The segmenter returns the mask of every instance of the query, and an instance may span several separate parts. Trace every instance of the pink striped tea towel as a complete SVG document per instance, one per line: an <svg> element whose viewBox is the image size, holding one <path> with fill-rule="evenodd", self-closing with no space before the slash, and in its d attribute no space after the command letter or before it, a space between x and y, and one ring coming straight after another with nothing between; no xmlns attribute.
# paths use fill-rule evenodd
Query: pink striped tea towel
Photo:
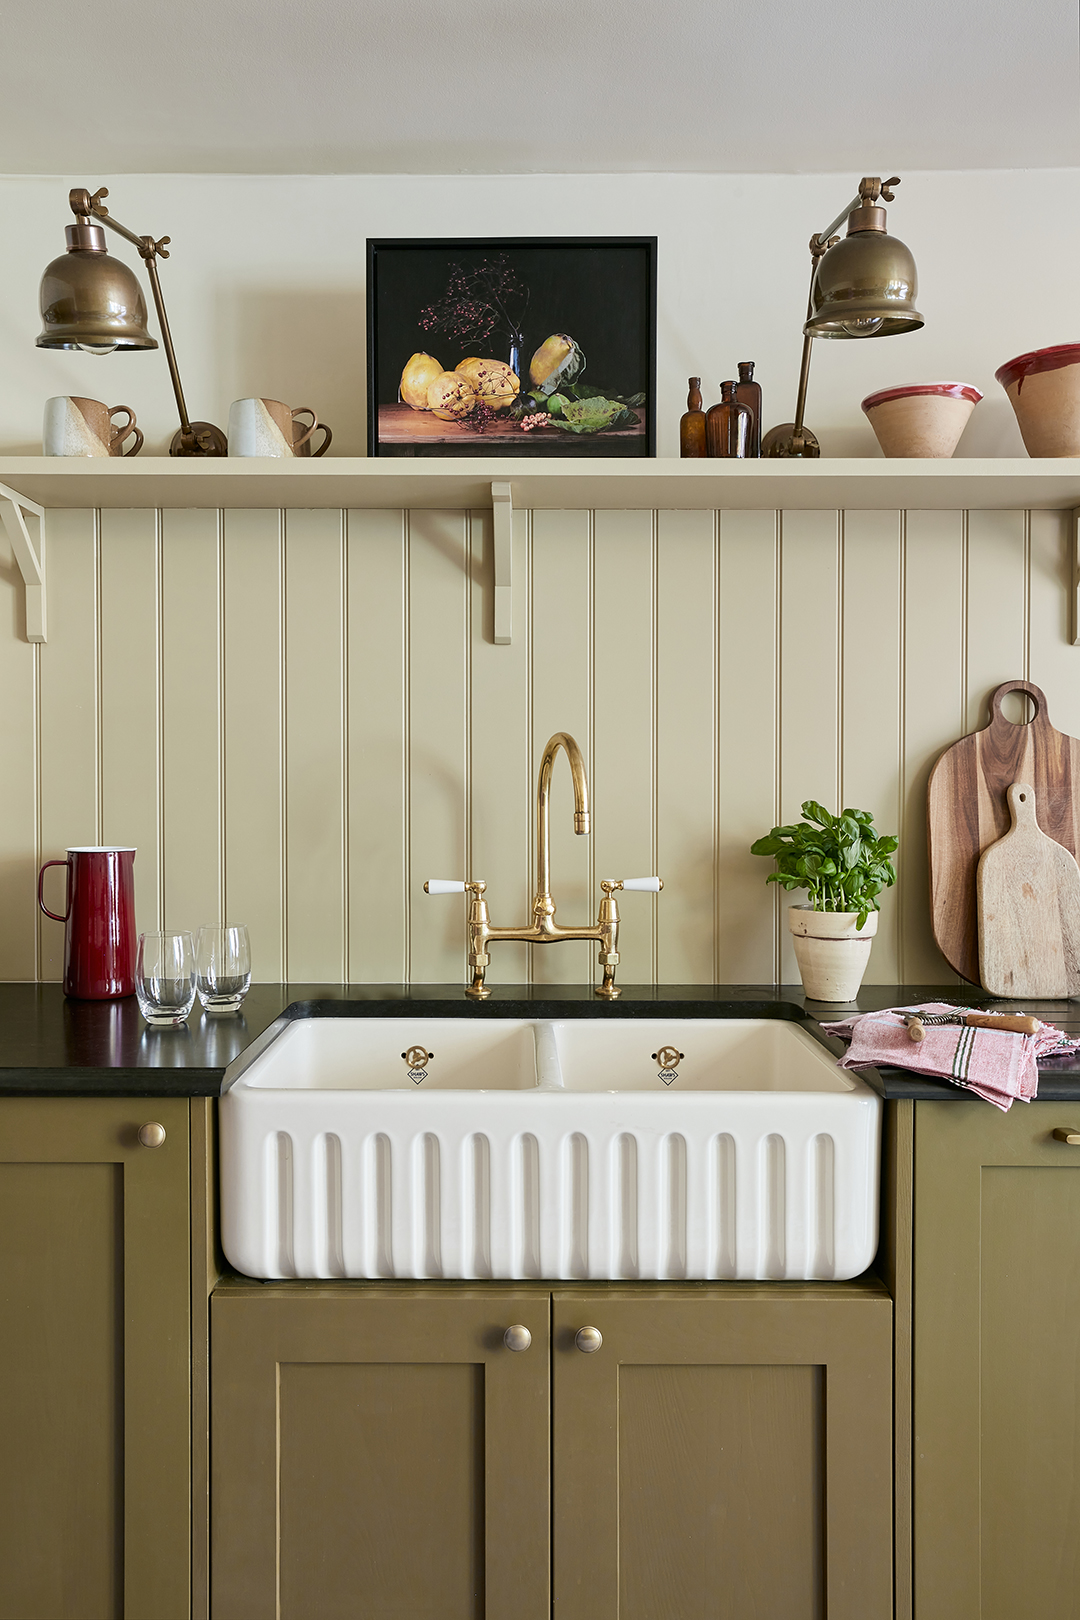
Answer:
<svg viewBox="0 0 1080 1620"><path fill-rule="evenodd" d="M851 1041L849 1049L838 1064L849 1069L881 1064L942 1078L972 1091L1000 1109L1008 1112L1014 1100L1030 1101L1038 1094L1038 1059L1074 1052L1080 1041L1066 1038L1056 1027L1041 1022L1037 1034L1029 1035L957 1025L927 1025L923 1042L912 1042L901 1014L922 1013L929 1016L965 1010L943 1003L929 1003L899 1008L891 1008L821 1025L829 1033Z"/></svg>

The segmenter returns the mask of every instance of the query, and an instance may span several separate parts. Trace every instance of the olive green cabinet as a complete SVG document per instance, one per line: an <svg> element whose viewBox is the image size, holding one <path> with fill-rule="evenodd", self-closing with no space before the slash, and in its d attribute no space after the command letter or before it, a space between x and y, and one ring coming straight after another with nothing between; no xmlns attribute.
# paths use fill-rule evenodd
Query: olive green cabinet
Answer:
<svg viewBox="0 0 1080 1620"><path fill-rule="evenodd" d="M892 1306L879 1284L536 1287L458 1285L235 1284L219 1286L212 1300L213 1476L213 1615L216 1620L309 1620L504 1620L745 1620L889 1620L892 1613ZM528 1326L533 1342L526 1352L509 1352L502 1335L513 1322Z"/></svg>
<svg viewBox="0 0 1080 1620"><path fill-rule="evenodd" d="M189 1110L187 1099L156 1100L0 1098L0 1324L0 1620L186 1620L191 1611ZM143 1147L136 1133L149 1120L165 1127L164 1143Z"/></svg>
<svg viewBox="0 0 1080 1620"><path fill-rule="evenodd" d="M221 1286L212 1298L212 1616L223 1620L470 1620L484 1615L549 1620L549 1294L542 1290L449 1286L263 1285L238 1282ZM533 1339L526 1351L508 1351L503 1338L509 1326L525 1326Z"/></svg>
<svg viewBox="0 0 1080 1620"><path fill-rule="evenodd" d="M914 1620L1078 1620L1080 1601L1080 1147L1054 1139L1055 1128L1080 1130L1080 1107L1046 1102L1017 1105L1006 1115L978 1102L916 1103L914 1207Z"/></svg>

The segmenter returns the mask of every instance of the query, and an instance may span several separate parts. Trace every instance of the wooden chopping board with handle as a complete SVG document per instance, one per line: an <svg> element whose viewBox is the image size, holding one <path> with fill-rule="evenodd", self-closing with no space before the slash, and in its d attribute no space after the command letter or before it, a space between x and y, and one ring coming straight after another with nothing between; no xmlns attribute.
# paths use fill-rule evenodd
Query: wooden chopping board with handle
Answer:
<svg viewBox="0 0 1080 1620"><path fill-rule="evenodd" d="M1080 868L1071 853L1042 833L1037 822L1037 796L1030 784L1020 782L1009 785L1007 799L1012 818L1012 830L982 853L977 868L978 928L980 982L988 994L1012 998L1046 999L1073 996L1080 992Z"/></svg>
<svg viewBox="0 0 1080 1620"><path fill-rule="evenodd" d="M1080 741L1059 732L1050 723L1045 694L1034 684L1017 679L1000 685L991 698L991 724L948 748L932 770L927 794L932 926L936 943L951 966L972 983L980 982L977 924L976 874L980 854L1010 831L1007 791L1014 782L1028 783L1034 788L1042 831L1076 858L1080 853ZM1001 712L1001 699L1012 690L1025 693L1032 699L1035 714L1027 724L1013 724Z"/></svg>

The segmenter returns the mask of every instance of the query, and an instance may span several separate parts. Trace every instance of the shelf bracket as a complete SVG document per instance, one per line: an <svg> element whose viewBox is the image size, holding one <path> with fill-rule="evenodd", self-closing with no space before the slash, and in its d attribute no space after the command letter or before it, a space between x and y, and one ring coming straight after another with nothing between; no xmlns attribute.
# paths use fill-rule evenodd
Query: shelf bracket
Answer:
<svg viewBox="0 0 1080 1620"><path fill-rule="evenodd" d="M513 505L511 484L507 481L494 481L491 486L494 527L494 644L509 645L512 641L512 549Z"/></svg>
<svg viewBox="0 0 1080 1620"><path fill-rule="evenodd" d="M24 583L26 638L31 643L46 643L46 600L44 570L45 509L0 482L0 521L8 537Z"/></svg>

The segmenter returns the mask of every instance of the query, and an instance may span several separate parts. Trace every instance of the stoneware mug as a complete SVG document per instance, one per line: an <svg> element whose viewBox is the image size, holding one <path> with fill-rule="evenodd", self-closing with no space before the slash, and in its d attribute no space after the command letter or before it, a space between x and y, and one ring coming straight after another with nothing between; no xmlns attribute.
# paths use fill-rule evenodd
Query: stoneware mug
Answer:
<svg viewBox="0 0 1080 1620"><path fill-rule="evenodd" d="M45 404L43 428L43 453L47 456L101 457L138 454L144 442L143 433L136 425L135 413L125 404L109 407L102 402L82 397L60 396L48 399ZM128 420L118 425L111 420L117 413L125 413ZM130 436L133 442L126 451L123 444Z"/></svg>
<svg viewBox="0 0 1080 1620"><path fill-rule="evenodd" d="M258 398L235 400L229 408L229 455L244 457L291 457L303 453L319 424L311 407L291 407L280 401ZM317 454L322 454L329 442L329 432L324 429L327 435ZM295 419L305 415L312 417L309 425Z"/></svg>

